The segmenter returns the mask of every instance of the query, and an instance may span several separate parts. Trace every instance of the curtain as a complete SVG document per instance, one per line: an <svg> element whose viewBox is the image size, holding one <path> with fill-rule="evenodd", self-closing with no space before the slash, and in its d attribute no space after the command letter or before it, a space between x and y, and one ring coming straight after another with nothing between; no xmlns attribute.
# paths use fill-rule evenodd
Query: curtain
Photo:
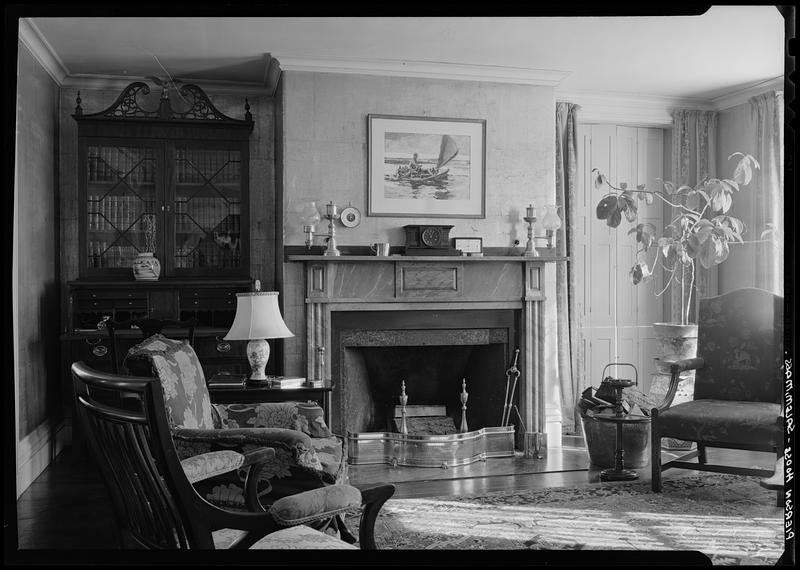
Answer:
<svg viewBox="0 0 800 570"><path fill-rule="evenodd" d="M754 212L749 239L758 239L768 223L774 224L777 231L773 238L756 244L757 249L755 257L755 286L783 296L783 229L782 216L784 205L783 201L784 141L783 123L784 119L784 103L782 91L771 91L748 99L756 122L755 158L759 161L760 167L754 173L754 179L751 183L751 189L754 193Z"/></svg>
<svg viewBox="0 0 800 570"><path fill-rule="evenodd" d="M578 390L577 381L572 370L578 370L577 361L581 356L578 350L575 302L574 272L567 263L556 263L556 287L558 364L562 414L562 431L569 433L580 433L579 418L574 412ZM558 102L556 108L556 204L562 220L562 226L556 233L556 256L574 256L573 240L575 235L577 168L577 111L579 107L573 103Z"/></svg>
<svg viewBox="0 0 800 570"><path fill-rule="evenodd" d="M675 109L672 113L672 171L670 180L678 186L685 184L693 186L705 176L716 176L716 139L718 115L716 111L705 111L686 109ZM696 274L694 280L695 295L691 298L695 308L699 297L706 297L716 294L716 269L706 270L696 263ZM676 278L671 287L667 313L672 322L681 322L681 281ZM664 223L668 224L677 213L668 208L665 212ZM682 293L687 298L690 290L688 286L691 276L686 275L687 286ZM689 322L697 322L693 316L696 310L691 307Z"/></svg>

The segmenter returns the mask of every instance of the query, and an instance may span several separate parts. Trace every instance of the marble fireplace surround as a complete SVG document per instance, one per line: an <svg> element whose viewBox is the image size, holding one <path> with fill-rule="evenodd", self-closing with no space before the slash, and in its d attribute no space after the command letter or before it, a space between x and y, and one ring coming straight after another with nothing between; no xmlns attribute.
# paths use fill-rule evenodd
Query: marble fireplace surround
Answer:
<svg viewBox="0 0 800 570"><path fill-rule="evenodd" d="M436 324L430 330L449 328L445 321L451 316L463 327L463 311L473 311L485 315L514 312L514 339L507 339L509 348L520 348L518 367L521 373L517 387L519 409L528 431L545 434L545 389L544 310L546 271L553 271L552 263L567 260L562 257L544 257L492 256L476 257L391 255L386 257L351 255L333 256L311 255L288 255L287 261L304 263L307 343L306 348L306 376L310 378L327 377L334 383L331 413L332 428L343 434L347 415L346 380L340 376L346 346L334 346L342 335L334 329L334 321L347 314L363 313L367 320L374 316L374 324L368 327L374 333L383 330L386 312L396 311L435 314ZM486 331L491 328L484 325L475 328ZM415 331L424 330L415 325Z"/></svg>

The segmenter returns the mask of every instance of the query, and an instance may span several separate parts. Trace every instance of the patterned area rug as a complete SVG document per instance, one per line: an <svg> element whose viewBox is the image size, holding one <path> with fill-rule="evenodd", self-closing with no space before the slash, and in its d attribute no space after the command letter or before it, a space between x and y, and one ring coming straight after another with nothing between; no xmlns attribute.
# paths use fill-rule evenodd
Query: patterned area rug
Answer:
<svg viewBox="0 0 800 570"><path fill-rule="evenodd" d="M392 499L386 503L376 524L376 539L380 549L406 549L487 550L491 549L576 550L640 550L701 551L717 565L774 565L784 550L782 521L783 509L775 506L775 492L760 488L756 479L724 474L712 474L664 480L663 493L657 494L651 491L649 482L612 483L574 488L553 488L514 492L498 492L482 495L411 499Z"/></svg>

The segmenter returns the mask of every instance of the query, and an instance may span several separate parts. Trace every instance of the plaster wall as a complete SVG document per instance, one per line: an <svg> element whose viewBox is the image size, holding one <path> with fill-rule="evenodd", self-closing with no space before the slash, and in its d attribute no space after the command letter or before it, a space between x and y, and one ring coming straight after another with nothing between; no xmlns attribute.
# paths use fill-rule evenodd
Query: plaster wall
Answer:
<svg viewBox="0 0 800 570"><path fill-rule="evenodd" d="M337 244L365 246L374 241L387 241L396 247L404 244L403 225L419 223L452 223L451 236L481 236L485 247L509 247L509 254L516 238L524 248L527 228L521 216L531 200L540 206L554 202L555 157L554 142L555 95L553 87L417 78L283 71L278 99L278 114L284 128L276 135L283 159L280 183L283 189L284 245L302 245L305 239L298 210L308 200L356 206L364 215L360 226L351 229L337 226ZM448 118L486 119L486 213L484 219L391 217L367 217L367 116L371 114ZM285 263L283 267L282 297L285 321L296 337L283 340L285 374L305 374L306 351L304 285L301 263ZM555 338L555 272L545 283L548 291L546 332L550 339ZM547 362L555 362L555 344L549 339ZM559 409L555 389L547 397L555 400L547 409ZM549 378L557 379L557 369L549 369ZM536 235L544 235L540 227Z"/></svg>
<svg viewBox="0 0 800 570"><path fill-rule="evenodd" d="M50 317L58 312L58 234L58 213L56 177L58 86L23 44L19 41L16 128L16 156L14 197L13 302L16 383L18 388L18 435L21 440L49 418L57 421L57 414L51 416L53 403L58 401L58 384L56 375L58 360L58 324Z"/></svg>

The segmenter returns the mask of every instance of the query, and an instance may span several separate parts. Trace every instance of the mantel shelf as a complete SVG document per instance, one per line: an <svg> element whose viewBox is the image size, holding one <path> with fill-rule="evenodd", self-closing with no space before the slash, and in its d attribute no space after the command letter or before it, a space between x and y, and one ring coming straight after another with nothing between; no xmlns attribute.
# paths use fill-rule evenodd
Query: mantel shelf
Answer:
<svg viewBox="0 0 800 570"><path fill-rule="evenodd" d="M466 262L470 263L487 262L553 262L568 261L570 257L562 256L549 256L541 255L537 257L509 256L483 256L479 257L471 256L411 256L396 254L387 256L363 255L346 255L336 256L314 255L287 255L286 260L290 262L316 262L320 261L331 262L396 262L400 261L419 262Z"/></svg>

